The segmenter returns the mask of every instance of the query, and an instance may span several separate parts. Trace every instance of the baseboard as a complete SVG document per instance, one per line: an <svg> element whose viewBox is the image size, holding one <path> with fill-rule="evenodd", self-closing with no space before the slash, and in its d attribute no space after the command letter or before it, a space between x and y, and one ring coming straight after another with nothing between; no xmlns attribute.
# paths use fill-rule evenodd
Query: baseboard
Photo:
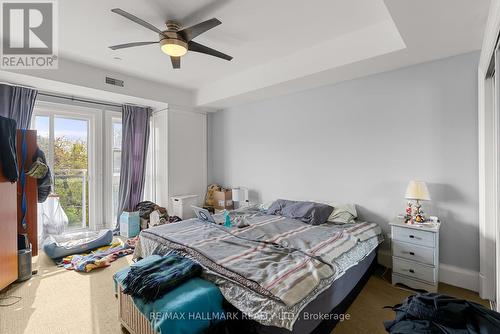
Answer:
<svg viewBox="0 0 500 334"><path fill-rule="evenodd" d="M444 283L459 287L477 292L479 291L479 272L467 269L462 268L455 266L441 263L439 269L439 280Z"/></svg>
<svg viewBox="0 0 500 334"><path fill-rule="evenodd" d="M444 283L466 289L477 292L479 291L479 272L451 265L440 263L439 272L439 281ZM392 263L391 252L385 249L379 249L378 254L378 263L383 266L390 268L392 267Z"/></svg>

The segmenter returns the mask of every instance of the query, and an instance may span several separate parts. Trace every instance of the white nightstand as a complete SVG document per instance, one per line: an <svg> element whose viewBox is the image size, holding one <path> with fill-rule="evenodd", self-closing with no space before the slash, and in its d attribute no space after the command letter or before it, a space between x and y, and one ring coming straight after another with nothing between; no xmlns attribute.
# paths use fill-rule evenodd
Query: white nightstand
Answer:
<svg viewBox="0 0 500 334"><path fill-rule="evenodd" d="M439 232L440 224L424 225L409 225L404 223L403 219L397 218L389 223L391 227L392 269L392 284L401 283L412 288L425 290L429 292L437 292L438 283L439 261Z"/></svg>

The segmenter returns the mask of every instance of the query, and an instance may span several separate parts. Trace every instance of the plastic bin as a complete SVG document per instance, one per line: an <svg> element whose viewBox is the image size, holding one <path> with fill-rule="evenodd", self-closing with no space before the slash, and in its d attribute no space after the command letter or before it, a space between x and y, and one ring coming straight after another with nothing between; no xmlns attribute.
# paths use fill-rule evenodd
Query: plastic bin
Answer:
<svg viewBox="0 0 500 334"><path fill-rule="evenodd" d="M179 216L183 220L196 217L193 210L191 206L198 206L198 195L183 195L181 196L173 196L171 200L172 200L172 208L173 210L171 215Z"/></svg>

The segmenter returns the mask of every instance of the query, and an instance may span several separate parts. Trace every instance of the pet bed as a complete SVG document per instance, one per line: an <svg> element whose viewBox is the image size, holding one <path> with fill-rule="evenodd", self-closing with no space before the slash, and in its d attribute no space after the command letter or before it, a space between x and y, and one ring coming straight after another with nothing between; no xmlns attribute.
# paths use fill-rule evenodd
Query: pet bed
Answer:
<svg viewBox="0 0 500 334"><path fill-rule="evenodd" d="M108 245L112 242L113 236L113 232L110 230L99 230L101 231L89 232L66 233L59 235L51 235L44 241L43 248L45 253L52 259L58 259L70 255L80 253L84 253L97 248Z"/></svg>

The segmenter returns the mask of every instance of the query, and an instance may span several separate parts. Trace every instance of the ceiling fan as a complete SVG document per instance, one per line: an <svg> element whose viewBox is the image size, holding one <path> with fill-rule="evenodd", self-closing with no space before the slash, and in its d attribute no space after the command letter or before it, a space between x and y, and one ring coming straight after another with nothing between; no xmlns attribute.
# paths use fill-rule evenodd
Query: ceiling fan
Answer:
<svg viewBox="0 0 500 334"><path fill-rule="evenodd" d="M180 59L189 51L201 53L224 59L230 61L233 57L193 41L194 38L223 23L215 18L210 19L186 28L183 28L178 22L170 20L166 22L167 29L163 31L149 23L119 8L111 9L111 11L124 17L142 26L159 34L159 41L143 42L134 42L111 46L108 48L115 50L153 44L159 43L162 51L170 56L173 68L180 69Z"/></svg>

